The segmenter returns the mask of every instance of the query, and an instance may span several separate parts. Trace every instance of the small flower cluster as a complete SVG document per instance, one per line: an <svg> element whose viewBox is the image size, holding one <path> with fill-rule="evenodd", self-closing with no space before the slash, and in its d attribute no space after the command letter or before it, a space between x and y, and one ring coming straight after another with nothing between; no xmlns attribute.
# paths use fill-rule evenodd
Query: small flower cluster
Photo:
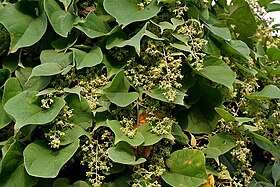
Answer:
<svg viewBox="0 0 280 187"><path fill-rule="evenodd" d="M109 78L105 75L106 74L101 72L95 67L91 68L87 68L84 73L79 73L79 74L73 69L68 73L65 75L58 75L54 81L52 83L56 90L63 90L63 88L71 87L73 85L83 88L80 94L87 100L91 109L94 110L99 106L98 98L102 95L97 92L102 88L102 87L108 84L109 80Z"/></svg>
<svg viewBox="0 0 280 187"><path fill-rule="evenodd" d="M41 108L45 109L49 109L52 104L54 101L52 98L45 98L41 100Z"/></svg>
<svg viewBox="0 0 280 187"><path fill-rule="evenodd" d="M70 119L73 117L73 109L69 109L71 108L67 105L65 105L56 118L51 122L51 126L52 126L48 133L46 133L44 134L46 138L48 138L50 141L49 145L50 143L51 148L55 149L59 149L60 145L60 138L61 138L66 135L65 134L64 130L68 128L72 128L74 126L74 122L73 124Z"/></svg>
<svg viewBox="0 0 280 187"><path fill-rule="evenodd" d="M202 48L208 43L207 40L203 39L202 37L204 34L204 25L201 24L198 20L194 19L188 19L184 24L177 29L176 33L186 38L186 41L191 48L191 53L187 56L187 60L191 65L193 68L199 71L203 68L203 58L204 58L206 54L202 52Z"/></svg>
<svg viewBox="0 0 280 187"><path fill-rule="evenodd" d="M110 159L108 155L108 149L113 146L114 137L112 132L108 130L104 129L100 128L102 129L98 129L95 133L94 131L90 133L92 140L88 140L84 142L84 143L81 147L82 159L81 164L85 166L86 166L87 169L86 176L87 177L89 182L95 187L99 187L103 184L102 183L105 178L104 174L108 173L112 167L113 163ZM98 137L95 136L98 135Z"/></svg>
<svg viewBox="0 0 280 187"><path fill-rule="evenodd" d="M147 49L141 53L142 59L143 60L139 61L134 58L130 59L127 63L125 74L127 77L135 87L142 87L146 90L149 91L154 88L157 87L164 90L164 96L168 101L173 102L177 94L176 90L182 86L178 81L182 79L183 75L181 74L182 58L177 56L172 56L171 46L166 46L163 42L159 41L147 40L143 40L142 48Z"/></svg>
<svg viewBox="0 0 280 187"><path fill-rule="evenodd" d="M60 137L61 139L64 135L65 137L65 133L59 130L53 130L49 129L51 130L47 133L45 133L45 137L49 138L50 139L50 143L48 144L52 147L51 148L55 149L59 149L61 141L60 142Z"/></svg>
<svg viewBox="0 0 280 187"><path fill-rule="evenodd" d="M153 0L141 0L143 1L137 4L141 11L143 11L147 5L148 6L152 1Z"/></svg>
<svg viewBox="0 0 280 187"><path fill-rule="evenodd" d="M154 145L151 153L149 156L149 160L148 167L147 169L140 166L135 166L134 168L134 172L132 175L133 180L132 182L132 186L135 187L149 186L150 187L160 187L159 179L160 179L162 175L166 170L165 161L164 163L165 158L169 156L171 151L171 146L170 141L166 140L162 140L162 141Z"/></svg>

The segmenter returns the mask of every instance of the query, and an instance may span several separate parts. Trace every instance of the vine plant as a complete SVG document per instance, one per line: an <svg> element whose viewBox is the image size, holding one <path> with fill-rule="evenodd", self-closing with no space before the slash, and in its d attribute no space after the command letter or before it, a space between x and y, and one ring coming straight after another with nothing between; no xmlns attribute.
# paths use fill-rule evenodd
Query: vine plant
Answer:
<svg viewBox="0 0 280 187"><path fill-rule="evenodd" d="M272 25L272 20L263 17L268 12L280 10L280 5L268 0L232 0L229 5L226 0L39 0L0 0L0 7L0 136L0 186L6 187L79 186L87 187L92 186L174 187L245 186L280 186L280 99L280 41L277 35L278 25Z"/></svg>

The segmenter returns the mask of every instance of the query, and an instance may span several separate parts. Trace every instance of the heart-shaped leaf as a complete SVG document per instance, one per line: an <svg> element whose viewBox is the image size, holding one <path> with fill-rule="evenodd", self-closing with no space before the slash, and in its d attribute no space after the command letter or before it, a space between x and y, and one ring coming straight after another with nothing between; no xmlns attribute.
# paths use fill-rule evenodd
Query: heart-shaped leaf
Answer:
<svg viewBox="0 0 280 187"><path fill-rule="evenodd" d="M41 64L48 63L55 63L59 64L62 68L65 68L71 64L72 64L73 60L73 56L72 52L62 53L57 52L54 50L43 50L40 55Z"/></svg>
<svg viewBox="0 0 280 187"><path fill-rule="evenodd" d="M109 158L113 161L117 163L119 163L129 165L138 165L146 161L146 159L144 158L140 158L137 160L136 161L136 157L133 152L131 147L128 143L124 142L121 142L117 144L116 147L113 147L109 148L108 153Z"/></svg>
<svg viewBox="0 0 280 187"><path fill-rule="evenodd" d="M43 141L39 140L41 141L35 141L27 146L24 151L23 153L24 159L24 163L27 173L32 176L46 178L53 178L57 176L60 170L63 166L74 154L78 148L79 146L79 141L77 140L71 144L65 147L58 150L51 150L47 142Z"/></svg>
<svg viewBox="0 0 280 187"><path fill-rule="evenodd" d="M104 0L104 8L108 13L114 17L115 17L117 22L124 27L131 23L139 21L143 21L153 17L157 15L161 8L160 5L158 5L156 0L152 0L150 4L143 9L143 10L137 5L139 1L125 0Z"/></svg>
<svg viewBox="0 0 280 187"><path fill-rule="evenodd" d="M29 15L23 13L19 11L17 7L17 3L13 4L9 3L0 11L0 23L2 23L9 32L11 37L11 40L9 52L12 53L16 52L19 48L31 46L41 39L41 38L44 34L47 28L47 19L45 14L43 13L40 17L36 18L33 17Z"/></svg>
<svg viewBox="0 0 280 187"><path fill-rule="evenodd" d="M7 101L7 102L4 106L4 110L15 119L16 124L15 125L15 129L18 130L24 126L27 125L32 124L36 124L40 125L48 123L52 121L58 114L65 104L64 100L60 98L53 98L53 102L50 107L50 108L45 110L39 106L41 105L40 98L36 96L37 92L31 91L24 91Z"/></svg>
<svg viewBox="0 0 280 187"><path fill-rule="evenodd" d="M9 78L6 82L4 86L4 90L3 94L2 103L4 104L11 98L15 96L21 92L22 92L22 88L20 83L18 79L14 77L10 77L12 78Z"/></svg>
<svg viewBox="0 0 280 187"><path fill-rule="evenodd" d="M207 182L207 175L205 165L205 160L203 152L199 150L185 149L181 149L183 150L174 151L166 161L166 164L169 169L170 167L170 171L166 171L162 176L163 180L170 185L176 187L181 187L198 186Z"/></svg>
<svg viewBox="0 0 280 187"><path fill-rule="evenodd" d="M59 64L51 62L49 63L47 63L41 64L33 68L32 72L29 78L29 79L33 77L40 76L50 76L62 73L63 71L62 67Z"/></svg>

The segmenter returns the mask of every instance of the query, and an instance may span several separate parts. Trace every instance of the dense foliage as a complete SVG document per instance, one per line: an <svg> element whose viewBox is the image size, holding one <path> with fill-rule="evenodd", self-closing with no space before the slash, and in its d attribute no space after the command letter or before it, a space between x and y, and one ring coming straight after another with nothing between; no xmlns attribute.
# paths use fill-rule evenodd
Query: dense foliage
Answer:
<svg viewBox="0 0 280 187"><path fill-rule="evenodd" d="M152 187L167 186L184 187L235 186L266 187L280 186L280 41L277 35L278 25L271 26L272 19L264 20L264 15L268 12L280 10L280 5L268 0L234 0L228 5L226 0L51 0L1 0L0 5L0 132L0 186L7 187L62 187L115 186Z"/></svg>

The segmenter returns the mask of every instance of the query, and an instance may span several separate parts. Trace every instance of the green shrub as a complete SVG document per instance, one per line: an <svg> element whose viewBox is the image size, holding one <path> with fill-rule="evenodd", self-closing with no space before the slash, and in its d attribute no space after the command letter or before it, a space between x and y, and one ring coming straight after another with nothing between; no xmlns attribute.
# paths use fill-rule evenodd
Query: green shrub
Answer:
<svg viewBox="0 0 280 187"><path fill-rule="evenodd" d="M26 0L16 1L2 0L0 4L0 139L0 186L6 187L79 186L131 186L135 187L184 186L199 187L216 186L279 186L280 172L280 99L279 79L280 73L280 39L276 36L278 27L262 16L267 12L280 10L280 5L267 0L233 0L229 6L225 0L92 0Z"/></svg>

